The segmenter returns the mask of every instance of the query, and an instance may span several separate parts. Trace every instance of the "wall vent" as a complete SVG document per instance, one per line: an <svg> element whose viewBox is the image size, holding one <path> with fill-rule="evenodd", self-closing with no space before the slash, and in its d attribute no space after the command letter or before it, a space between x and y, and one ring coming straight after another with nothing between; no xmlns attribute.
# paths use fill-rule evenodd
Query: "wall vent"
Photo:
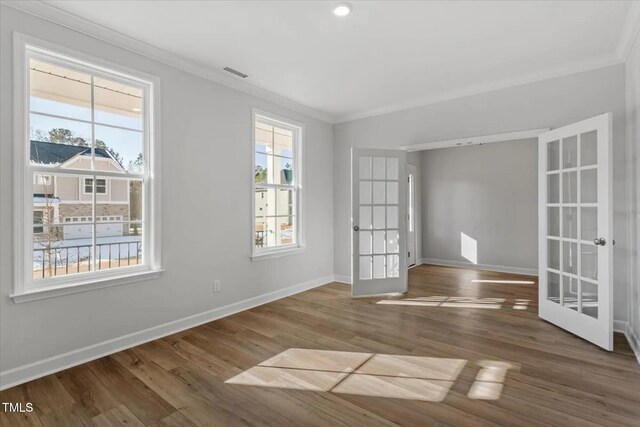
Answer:
<svg viewBox="0 0 640 427"><path fill-rule="evenodd" d="M248 76L248 75L234 69L229 67L224 67L223 70L240 77L243 78L247 78Z"/></svg>

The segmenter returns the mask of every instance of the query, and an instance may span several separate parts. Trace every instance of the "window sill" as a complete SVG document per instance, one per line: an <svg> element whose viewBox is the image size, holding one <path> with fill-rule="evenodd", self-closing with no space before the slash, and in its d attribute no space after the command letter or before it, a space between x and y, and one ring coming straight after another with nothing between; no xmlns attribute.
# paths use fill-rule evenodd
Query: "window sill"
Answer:
<svg viewBox="0 0 640 427"><path fill-rule="evenodd" d="M16 304L45 299L66 295L121 285L158 278L164 270L159 269L157 270L152 270L116 276L112 276L84 281L60 286L53 286L45 288L33 289L22 292L9 295Z"/></svg>
<svg viewBox="0 0 640 427"><path fill-rule="evenodd" d="M291 247L283 248L279 248L272 250L262 252L255 254L255 253L250 257L252 261L258 261L287 256L296 254L304 252L305 248L302 246L293 246Z"/></svg>

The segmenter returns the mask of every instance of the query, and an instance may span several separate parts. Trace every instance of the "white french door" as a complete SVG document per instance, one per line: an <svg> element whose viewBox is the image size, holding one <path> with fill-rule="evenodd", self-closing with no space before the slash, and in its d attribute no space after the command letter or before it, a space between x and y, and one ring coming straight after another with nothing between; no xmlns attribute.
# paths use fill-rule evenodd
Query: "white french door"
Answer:
<svg viewBox="0 0 640 427"><path fill-rule="evenodd" d="M613 350L613 294L612 259L613 231L612 224L611 113L601 115L539 135L539 316L544 319L607 350Z"/></svg>
<svg viewBox="0 0 640 427"><path fill-rule="evenodd" d="M406 219L407 195L406 152L396 150L367 149L352 148L352 296L359 296L398 292L406 292L407 288L407 223Z"/></svg>

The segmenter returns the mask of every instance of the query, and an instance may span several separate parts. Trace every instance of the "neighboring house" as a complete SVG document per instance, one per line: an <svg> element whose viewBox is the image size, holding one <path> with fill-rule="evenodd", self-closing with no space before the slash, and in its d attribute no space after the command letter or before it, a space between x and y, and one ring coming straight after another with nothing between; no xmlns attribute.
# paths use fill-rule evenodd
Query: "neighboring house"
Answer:
<svg viewBox="0 0 640 427"><path fill-rule="evenodd" d="M47 231L46 224L61 224L66 226L57 228L58 238L69 239L91 238L92 230L92 199L93 183L91 178L54 175L35 175L33 181L33 209L34 231L36 235ZM129 180L113 178L96 179L96 182L96 237L119 236L128 234L128 228L123 226L122 221L129 221L131 217L130 206L130 196L131 186ZM61 169L89 169L91 164L91 147L39 141L31 141L31 164L61 167ZM96 148L95 157L99 170L111 172L125 172L124 168L104 149ZM61 233L60 228L64 229Z"/></svg>

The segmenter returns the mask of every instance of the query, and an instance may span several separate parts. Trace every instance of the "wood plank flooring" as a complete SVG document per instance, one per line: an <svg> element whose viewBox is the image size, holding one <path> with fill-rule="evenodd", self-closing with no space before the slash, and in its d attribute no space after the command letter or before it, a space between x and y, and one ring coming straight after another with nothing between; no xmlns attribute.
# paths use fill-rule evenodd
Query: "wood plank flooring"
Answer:
<svg viewBox="0 0 640 427"><path fill-rule="evenodd" d="M391 298L396 304L377 304L382 298L351 299L348 285L333 283L90 362L1 392L1 402L33 402L35 412L24 414L0 412L0 425L93 426L133 425L174 426L210 425L339 426L437 425L442 426L503 425L514 426L640 426L640 367L623 335L615 334L615 352L607 352L537 318L537 283L495 283L491 281L532 281L527 276L423 265L409 271L409 294Z"/></svg>

